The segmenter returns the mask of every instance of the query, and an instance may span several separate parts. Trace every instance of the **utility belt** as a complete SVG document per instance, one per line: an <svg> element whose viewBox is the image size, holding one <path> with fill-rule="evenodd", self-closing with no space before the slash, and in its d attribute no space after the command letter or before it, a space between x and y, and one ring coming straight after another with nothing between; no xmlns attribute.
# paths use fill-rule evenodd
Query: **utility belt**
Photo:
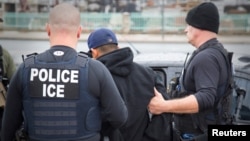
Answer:
<svg viewBox="0 0 250 141"><path fill-rule="evenodd" d="M203 113L199 113L197 114L175 114L173 118L174 122L173 129L173 137L175 140L173 141L206 141L208 140L207 129L207 124L206 120L203 115Z"/></svg>
<svg viewBox="0 0 250 141"><path fill-rule="evenodd" d="M174 141L208 141L207 132L202 132L200 131L205 131L202 127L202 130L195 132L197 131L190 131L192 133L184 133L177 129L183 129L181 128L183 127L176 128L176 125L174 125L173 128L173 137ZM188 92L184 89L182 84L180 83L179 78L180 77L176 77L172 79L171 80L169 86L169 93L172 99L173 98L179 98L184 97L188 95L193 92ZM201 121L199 116L195 115L197 116L192 116L192 121L188 120L188 122L193 122L195 121L199 123L194 123L194 125L192 127L195 129L199 127L201 123L200 122L204 123L203 122L205 121ZM188 124L187 126L189 126ZM188 131L190 130L186 130ZM203 116L202 117L203 119Z"/></svg>

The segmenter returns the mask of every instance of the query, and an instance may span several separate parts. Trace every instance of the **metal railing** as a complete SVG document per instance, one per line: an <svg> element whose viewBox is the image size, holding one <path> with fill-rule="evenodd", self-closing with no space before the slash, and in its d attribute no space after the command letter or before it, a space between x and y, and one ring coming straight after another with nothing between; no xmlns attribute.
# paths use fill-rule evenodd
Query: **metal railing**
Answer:
<svg viewBox="0 0 250 141"><path fill-rule="evenodd" d="M182 12L180 13L175 13L167 14L162 15L157 13L107 13L82 13L81 16L83 28L84 30L89 31L93 30L99 27L107 27L118 32L125 33L178 33L183 31L186 25L185 20L186 13ZM4 13L3 17L4 21L0 26L0 30L27 30L31 31L44 30L46 22L48 17L48 13ZM232 15L222 14L220 18L220 33L235 34L250 34L250 14L238 14Z"/></svg>

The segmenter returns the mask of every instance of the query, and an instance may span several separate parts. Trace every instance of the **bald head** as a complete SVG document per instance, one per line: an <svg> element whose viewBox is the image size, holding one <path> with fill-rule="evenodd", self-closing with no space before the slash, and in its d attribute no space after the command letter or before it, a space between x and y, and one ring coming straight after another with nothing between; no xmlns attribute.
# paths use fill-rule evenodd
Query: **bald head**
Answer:
<svg viewBox="0 0 250 141"><path fill-rule="evenodd" d="M77 29L80 25L80 13L78 9L72 5L68 3L61 3L53 8L50 13L49 17L49 21L48 22L50 25L52 29L63 30L70 30Z"/></svg>
<svg viewBox="0 0 250 141"><path fill-rule="evenodd" d="M50 45L52 46L59 45L63 45L68 46L74 48L76 47L78 40L80 37L82 30L81 24L80 21L80 13L78 9L72 5L68 3L61 3L53 8L50 13L49 16L48 24L46 26L46 30L48 34L50 41Z"/></svg>

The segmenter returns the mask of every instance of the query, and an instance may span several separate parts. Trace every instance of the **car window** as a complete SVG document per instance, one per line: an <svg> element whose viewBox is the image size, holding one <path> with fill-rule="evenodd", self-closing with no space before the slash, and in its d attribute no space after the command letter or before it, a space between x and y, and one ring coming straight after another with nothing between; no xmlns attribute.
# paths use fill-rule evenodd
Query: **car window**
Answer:
<svg viewBox="0 0 250 141"><path fill-rule="evenodd" d="M242 69L238 70L236 70L235 77L235 83L239 90L241 91L237 91L237 88L236 91L234 93L234 103L236 107L235 112L235 119L238 125L239 124L250 124L250 102L249 104L250 98L250 76L249 71L245 71Z"/></svg>
<svg viewBox="0 0 250 141"><path fill-rule="evenodd" d="M157 81L159 82L167 88L167 76L166 72L163 71L165 70L158 68L153 68L154 72L155 72L157 77Z"/></svg>

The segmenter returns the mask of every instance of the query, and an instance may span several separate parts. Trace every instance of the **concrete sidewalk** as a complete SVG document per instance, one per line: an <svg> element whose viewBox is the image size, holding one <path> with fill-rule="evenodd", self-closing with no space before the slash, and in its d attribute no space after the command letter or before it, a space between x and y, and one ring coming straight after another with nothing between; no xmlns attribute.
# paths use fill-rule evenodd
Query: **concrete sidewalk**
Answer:
<svg viewBox="0 0 250 141"><path fill-rule="evenodd" d="M187 42L187 39L185 34L181 35L182 34L163 34L165 35L159 34L117 34L117 37L120 42L157 42L180 43ZM33 40L48 40L48 37L46 32L39 32L31 31L33 32L21 31L0 31L0 39L14 39ZM221 42L226 43L243 43L250 44L250 35L219 35L218 38ZM80 40L85 41L87 40L89 33L83 33L80 38Z"/></svg>

